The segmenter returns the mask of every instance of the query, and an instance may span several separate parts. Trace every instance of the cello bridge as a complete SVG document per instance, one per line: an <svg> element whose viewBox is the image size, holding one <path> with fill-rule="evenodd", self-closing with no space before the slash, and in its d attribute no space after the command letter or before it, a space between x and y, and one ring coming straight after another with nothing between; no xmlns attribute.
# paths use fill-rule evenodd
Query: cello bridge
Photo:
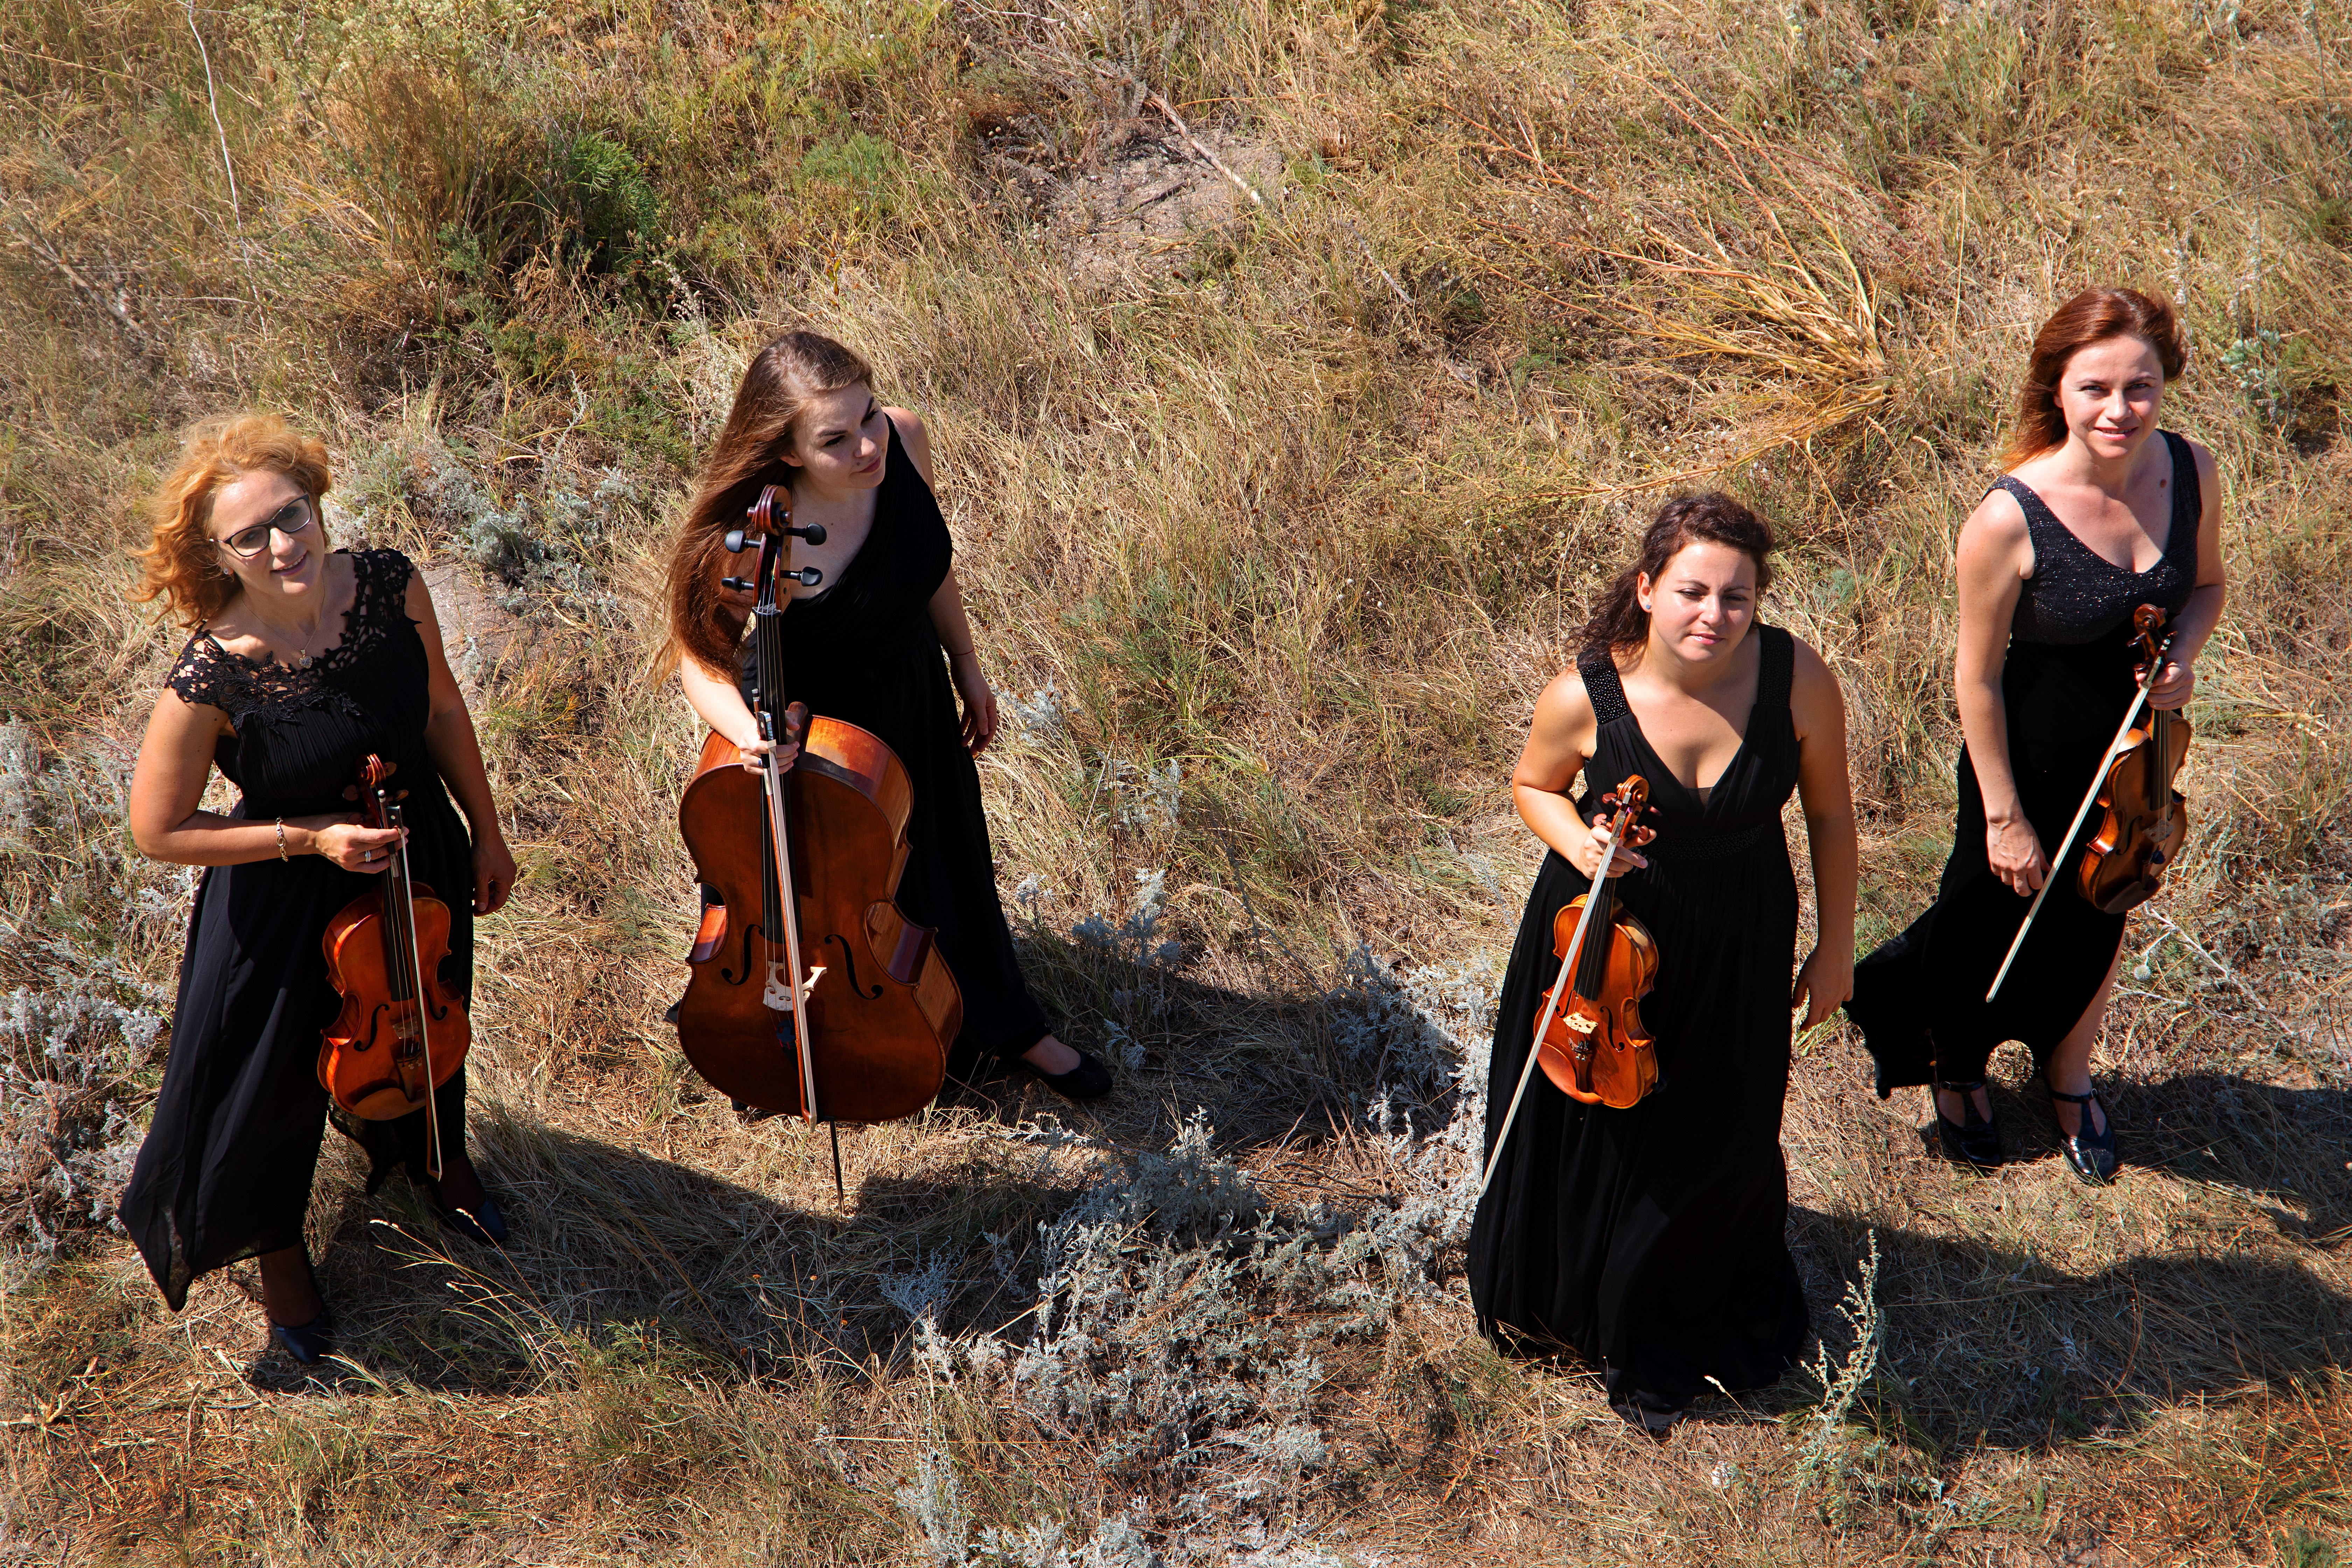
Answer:
<svg viewBox="0 0 2352 1568"><path fill-rule="evenodd" d="M772 963L768 965L763 993L763 1004L771 1010L788 1013L797 1011L797 1004L786 964ZM806 996L812 993L826 967L818 964L809 970L799 989L800 996Z"/></svg>

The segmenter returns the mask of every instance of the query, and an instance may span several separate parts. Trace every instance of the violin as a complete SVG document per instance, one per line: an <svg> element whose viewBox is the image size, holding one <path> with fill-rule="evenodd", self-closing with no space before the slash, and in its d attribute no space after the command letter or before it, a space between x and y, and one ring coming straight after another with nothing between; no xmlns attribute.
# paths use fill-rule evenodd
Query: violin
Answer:
<svg viewBox="0 0 2352 1568"><path fill-rule="evenodd" d="M443 1174L441 1137L435 1093L460 1067L470 1047L470 1023L464 1005L443 986L438 969L449 952L450 909L411 875L402 807L385 787L394 767L371 753L358 770L363 820L370 828L399 830L379 888L356 898L331 920L320 941L331 979L343 999L338 1017L323 1033L317 1070L320 1084L342 1110L366 1121L392 1121L423 1109L427 1118L427 1174L437 1183Z"/></svg>
<svg viewBox="0 0 2352 1568"><path fill-rule="evenodd" d="M679 826L701 881L711 889L688 959L691 979L676 1015L680 1045L689 1062L707 1081L745 1106L831 1122L893 1121L928 1106L944 1080L946 1051L961 1026L961 994L929 928L912 923L892 901L907 857L912 785L901 760L872 732L785 702L780 581L817 584L820 571L789 567L792 540L824 541L822 525L792 526L788 489L769 485L726 542L730 552L761 552L753 577L724 579L730 589L758 589L751 618L757 672L754 714L763 740L801 742L801 754L791 770L746 771L743 752L715 732L707 738L679 806Z"/></svg>
<svg viewBox="0 0 2352 1568"><path fill-rule="evenodd" d="M2123 913L2156 894L2188 831L2185 798L2174 785L2194 731L2177 710L2151 709L2146 723L2126 732L2113 752L2095 802L2103 816L2079 863L2076 881L2081 896L2105 913ZM2134 623L2140 659L2151 680L2167 656L2173 638L2162 609L2145 604L2136 610Z"/></svg>
<svg viewBox="0 0 2352 1568"><path fill-rule="evenodd" d="M1630 1109L1654 1087L1658 1077L1654 1043L1641 1021L1639 1001L1652 990L1660 969L1654 937L1638 918L1618 907L1615 881L1606 874L1619 847L1634 847L1655 837L1639 822L1648 808L1648 786L1643 776L1633 774L1601 800L1610 812L1609 844L1591 892L1572 899L1555 916L1553 952L1563 960L1559 978L1544 994L1535 1048L1546 1076L1564 1093L1583 1103Z"/></svg>

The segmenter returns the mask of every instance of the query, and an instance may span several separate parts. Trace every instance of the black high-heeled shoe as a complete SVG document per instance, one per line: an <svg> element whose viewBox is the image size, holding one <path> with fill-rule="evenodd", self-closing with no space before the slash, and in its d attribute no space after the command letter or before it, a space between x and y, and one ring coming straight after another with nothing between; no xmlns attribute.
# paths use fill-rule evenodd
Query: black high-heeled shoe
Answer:
<svg viewBox="0 0 2352 1568"><path fill-rule="evenodd" d="M1944 1116L1939 1103L1931 1096L1941 1152L1947 1159L1969 1165L1980 1172L1990 1172L2002 1164L2003 1157L1997 1122L1990 1117L1978 1115L1973 1095L1987 1087L1985 1079L1967 1082L1937 1080L1932 1089L1958 1092L1962 1099L1963 1121L1956 1124Z"/></svg>
<svg viewBox="0 0 2352 1568"><path fill-rule="evenodd" d="M2095 1087L2081 1096L2049 1089L2053 1101L2063 1101L2078 1106L2078 1131L2072 1137L2062 1134L2061 1147L2069 1165L2084 1183L2103 1186L2113 1180L2118 1163L2114 1126ZM2087 1131L2092 1121L2090 1108L2095 1102L2100 1104L2102 1128L2095 1135Z"/></svg>
<svg viewBox="0 0 2352 1568"><path fill-rule="evenodd" d="M334 1352L332 1314L318 1284L314 1268L305 1261L314 1292L320 1300L320 1310L311 1321L299 1325L285 1325L268 1319L272 1341L283 1348L295 1362L305 1366L314 1365Z"/></svg>

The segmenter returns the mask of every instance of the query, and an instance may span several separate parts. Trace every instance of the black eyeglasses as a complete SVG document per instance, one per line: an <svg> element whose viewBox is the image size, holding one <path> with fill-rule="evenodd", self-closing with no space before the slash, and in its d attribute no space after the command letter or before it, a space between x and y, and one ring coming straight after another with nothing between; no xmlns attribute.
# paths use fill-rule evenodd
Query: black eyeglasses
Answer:
<svg viewBox="0 0 2352 1568"><path fill-rule="evenodd" d="M315 510L310 498L304 496L289 503L267 521L241 530L224 540L215 541L241 559L253 560L268 549L273 531L292 537L299 536L310 529L315 520Z"/></svg>

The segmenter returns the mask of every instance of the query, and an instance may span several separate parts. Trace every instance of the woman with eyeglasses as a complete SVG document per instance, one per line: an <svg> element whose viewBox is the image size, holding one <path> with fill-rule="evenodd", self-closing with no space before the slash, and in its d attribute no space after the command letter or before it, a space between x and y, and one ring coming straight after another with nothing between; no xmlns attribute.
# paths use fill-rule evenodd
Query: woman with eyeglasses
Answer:
<svg viewBox="0 0 2352 1568"><path fill-rule="evenodd" d="M163 599L171 616L194 630L157 699L132 777L128 820L137 847L155 859L207 868L195 893L160 1097L119 1211L171 1308L180 1310L196 1276L256 1257L270 1334L298 1363L314 1363L331 1350L332 1322L306 1252L303 1227L330 1100L316 1072L321 1032L340 1010L320 940L331 919L389 869L398 833L360 826L354 778L370 752L394 763L412 873L450 905L452 926L442 981L461 998L471 990L471 920L504 904L515 879L470 717L446 662L430 595L410 560L394 551L331 551L318 509L331 481L324 446L271 416L210 420L188 434L177 466L149 502L152 531L135 599ZM425 1178L425 1113L385 1123L333 1117L371 1155L370 1192L403 1163L457 1237L487 1245L505 1239L505 1221L464 1151L464 1068L437 1091L445 1173L437 1184ZM241 794L226 814L205 809L203 797L215 766Z"/></svg>

